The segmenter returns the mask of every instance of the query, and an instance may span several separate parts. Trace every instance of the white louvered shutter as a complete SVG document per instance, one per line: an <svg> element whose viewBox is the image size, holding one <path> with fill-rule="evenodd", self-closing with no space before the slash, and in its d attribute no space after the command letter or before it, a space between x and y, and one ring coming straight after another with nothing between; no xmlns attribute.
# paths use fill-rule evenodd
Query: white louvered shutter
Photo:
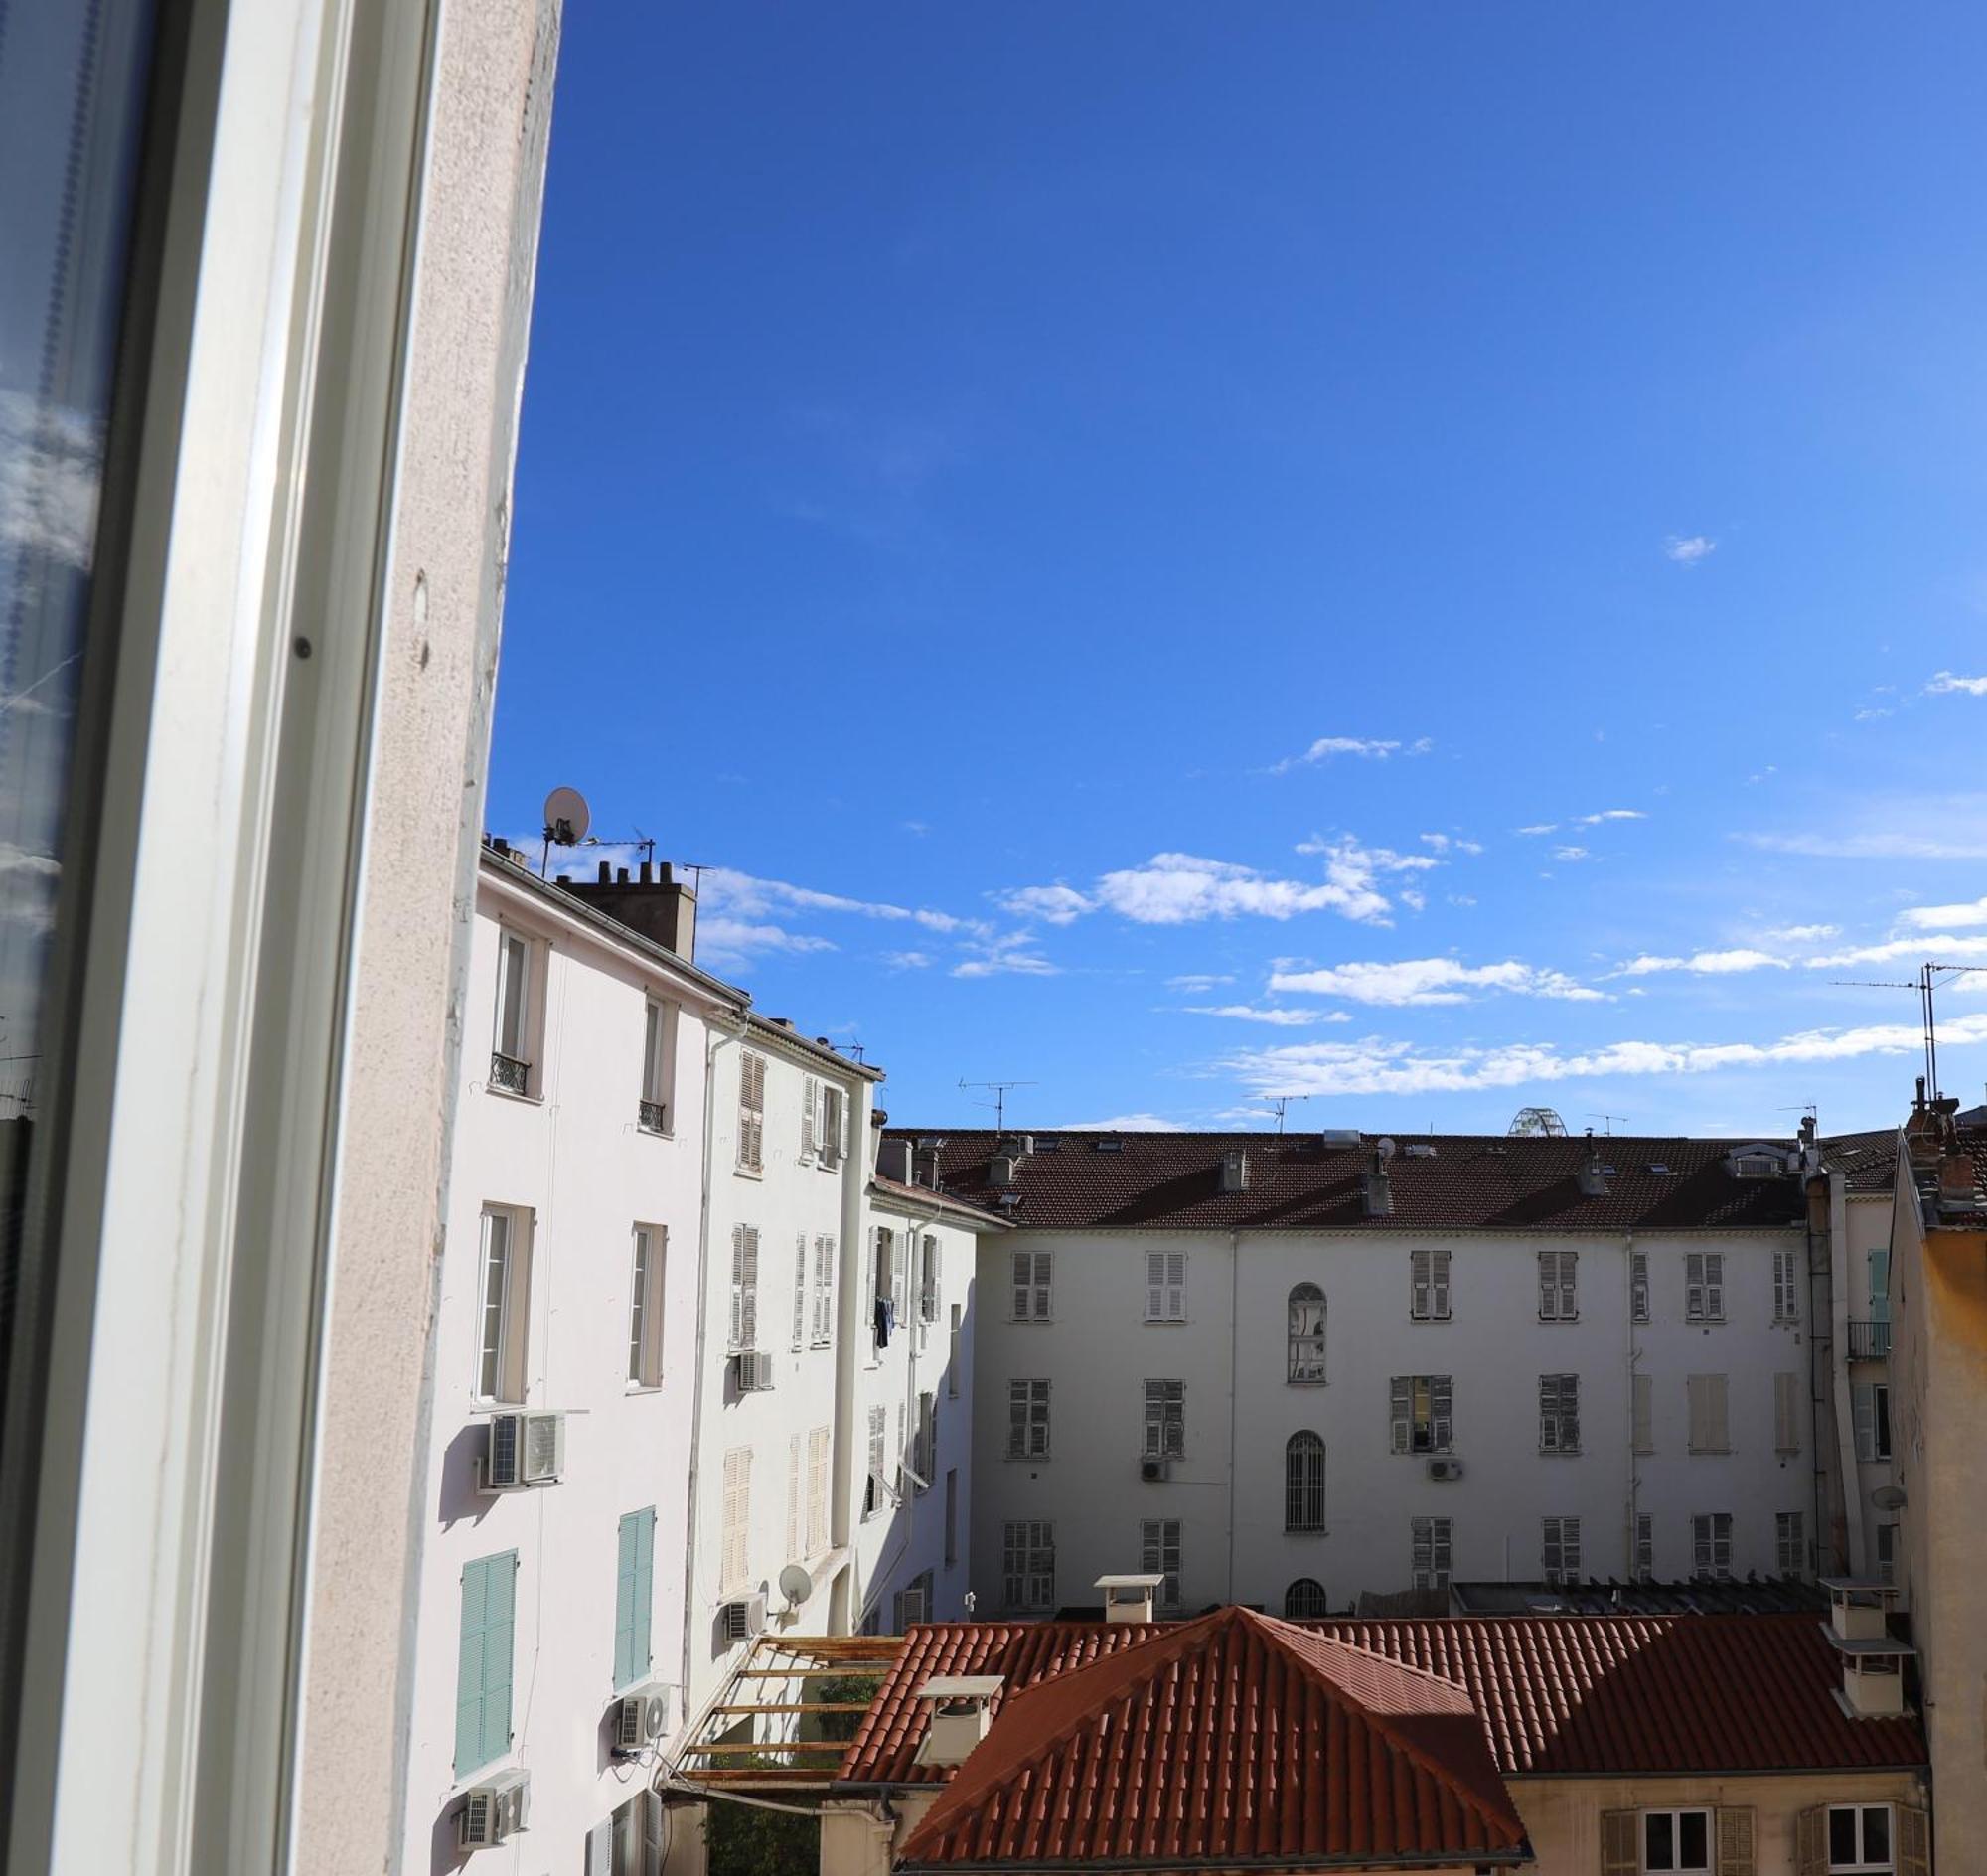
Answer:
<svg viewBox="0 0 1987 1876"><path fill-rule="evenodd" d="M838 1119L836 1144L839 1161L845 1162L849 1153L849 1126L850 1104L844 1095L838 1103L837 1112Z"/></svg>
<svg viewBox="0 0 1987 1876"><path fill-rule="evenodd" d="M1711 1443L1708 1450L1721 1453L1728 1452L1731 1448L1728 1407L1728 1377L1723 1374L1708 1376L1707 1405L1708 1427Z"/></svg>
<svg viewBox="0 0 1987 1876"><path fill-rule="evenodd" d="M1146 1316L1148 1321L1162 1320L1163 1312L1166 1253L1154 1251L1146 1253Z"/></svg>
<svg viewBox="0 0 1987 1876"><path fill-rule="evenodd" d="M1756 1858L1755 1811L1750 1807L1719 1807L1715 1814L1717 1847L1716 1868L1718 1876L1755 1876Z"/></svg>
<svg viewBox="0 0 1987 1876"><path fill-rule="evenodd" d="M1897 1832L1897 1876L1930 1876L1930 1828L1928 1814L1920 1809L1899 1805L1893 1811Z"/></svg>
<svg viewBox="0 0 1987 1876"><path fill-rule="evenodd" d="M802 1109L800 1155L803 1164L812 1164L816 1156L818 1111L820 1106L820 1082L814 1075L804 1077Z"/></svg>
<svg viewBox="0 0 1987 1876"><path fill-rule="evenodd" d="M1436 1247L1431 1254L1431 1285L1432 1313L1435 1320L1448 1320L1451 1314L1451 1251L1445 1247Z"/></svg>
<svg viewBox="0 0 1987 1876"><path fill-rule="evenodd" d="M756 1320L759 1250L759 1232L755 1226L742 1226L738 1267L740 1271L740 1348L751 1349L758 1347Z"/></svg>
<svg viewBox="0 0 1987 1876"><path fill-rule="evenodd" d="M1795 1876L1827 1876L1826 1824L1824 1807L1805 1808L1796 1814L1794 1838L1795 1853L1794 1864Z"/></svg>
<svg viewBox="0 0 1987 1876"><path fill-rule="evenodd" d="M807 1235L802 1231L797 1237L795 1258L791 1333L791 1348L796 1351L802 1350L807 1325L809 1254Z"/></svg>
<svg viewBox="0 0 1987 1876"><path fill-rule="evenodd" d="M1702 1320L1707 1313L1705 1299L1705 1259L1703 1253L1688 1253L1686 1259L1686 1315L1688 1320Z"/></svg>
<svg viewBox="0 0 1987 1876"><path fill-rule="evenodd" d="M1430 1386L1432 1449L1438 1452L1450 1452L1452 1441L1452 1377L1446 1375L1430 1376Z"/></svg>
<svg viewBox="0 0 1987 1876"><path fill-rule="evenodd" d="M1393 1376L1390 1383L1390 1412L1392 1435L1392 1451L1397 1454L1408 1454L1412 1448L1412 1377Z"/></svg>
<svg viewBox="0 0 1987 1876"><path fill-rule="evenodd" d="M1026 1251L1013 1251L1011 1255L1012 1287L1012 1319L1017 1322L1031 1321L1033 1292L1032 1285L1033 1254Z"/></svg>
<svg viewBox="0 0 1987 1876"><path fill-rule="evenodd" d="M792 1561L801 1555L802 1435L797 1431L790 1436L785 1556Z"/></svg>
<svg viewBox="0 0 1987 1876"><path fill-rule="evenodd" d="M744 1278L745 1264L744 1251L745 1225L734 1225L732 1235L732 1259L729 1328L729 1347L734 1350L743 1347L744 1300Z"/></svg>
<svg viewBox="0 0 1987 1876"><path fill-rule="evenodd" d="M1653 1453L1653 1387L1651 1375L1636 1373L1631 1378L1631 1417L1632 1421L1631 1448L1638 1456Z"/></svg>
<svg viewBox="0 0 1987 1876"><path fill-rule="evenodd" d="M1688 1425L1687 1448L1692 1454L1708 1451L1709 1415L1708 1376L1694 1374L1687 1377Z"/></svg>
<svg viewBox="0 0 1987 1876"><path fill-rule="evenodd" d="M1184 1292L1186 1253L1179 1251L1164 1252L1162 1321L1175 1322L1185 1321Z"/></svg>
<svg viewBox="0 0 1987 1876"><path fill-rule="evenodd" d="M1417 1319L1426 1319L1432 1314L1432 1252L1426 1248L1417 1248L1411 1251L1411 1316Z"/></svg>
<svg viewBox="0 0 1987 1876"><path fill-rule="evenodd" d="M1723 1254L1705 1253L1705 1306L1707 1318L1715 1321L1724 1319Z"/></svg>

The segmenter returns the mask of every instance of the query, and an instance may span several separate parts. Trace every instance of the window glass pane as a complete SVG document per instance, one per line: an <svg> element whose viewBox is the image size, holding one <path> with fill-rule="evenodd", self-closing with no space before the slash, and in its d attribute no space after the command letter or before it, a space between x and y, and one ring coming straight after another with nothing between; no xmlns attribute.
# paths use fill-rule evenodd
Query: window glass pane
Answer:
<svg viewBox="0 0 1987 1876"><path fill-rule="evenodd" d="M1891 1855L1890 1834L1890 1812L1888 1806L1865 1807L1862 1813L1863 1827L1862 1857L1865 1862L1881 1864L1889 1861Z"/></svg>
<svg viewBox="0 0 1987 1876"><path fill-rule="evenodd" d="M1829 1859L1832 1864L1848 1866L1857 1862L1857 1812L1851 1807L1835 1807L1828 1812Z"/></svg>
<svg viewBox="0 0 1987 1876"><path fill-rule="evenodd" d="M1677 1822L1677 1868L1681 1871L1709 1870L1709 1814L1703 1811L1687 1811L1679 1814Z"/></svg>
<svg viewBox="0 0 1987 1876"><path fill-rule="evenodd" d="M1672 1813L1651 1813L1645 1819L1645 1868L1651 1872L1668 1872L1676 1870L1674 1820Z"/></svg>

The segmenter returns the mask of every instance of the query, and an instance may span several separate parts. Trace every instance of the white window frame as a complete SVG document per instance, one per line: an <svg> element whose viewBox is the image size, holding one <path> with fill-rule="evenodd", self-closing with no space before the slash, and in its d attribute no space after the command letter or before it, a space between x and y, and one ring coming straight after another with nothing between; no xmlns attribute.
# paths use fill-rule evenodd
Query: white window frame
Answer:
<svg viewBox="0 0 1987 1876"><path fill-rule="evenodd" d="M758 1285L760 1249L760 1232L754 1224L734 1224L732 1234L730 1303L727 1353L750 1351L757 1348Z"/></svg>
<svg viewBox="0 0 1987 1876"><path fill-rule="evenodd" d="M1800 1320L1799 1296L1800 1282L1799 1260L1796 1251L1788 1249L1774 1249L1772 1253L1773 1300L1773 1320L1776 1324L1797 1325Z"/></svg>
<svg viewBox="0 0 1987 1876"><path fill-rule="evenodd" d="M1187 1255L1184 1250L1153 1250L1146 1252L1146 1287L1144 1320L1149 1324L1182 1324L1186 1322L1185 1292Z"/></svg>
<svg viewBox="0 0 1987 1876"><path fill-rule="evenodd" d="M678 1013L677 1006L653 996L646 999L641 1083L638 1110L638 1130L667 1138L675 1127L674 1091Z"/></svg>
<svg viewBox="0 0 1987 1876"><path fill-rule="evenodd" d="M832 1345L835 1331L834 1305L837 1240L830 1234L817 1234L813 1242L814 1267L811 1288L811 1316L809 1345L817 1349Z"/></svg>
<svg viewBox="0 0 1987 1876"><path fill-rule="evenodd" d="M865 1520L881 1512L895 1494L888 1474L887 1433L887 1412L882 1405L872 1405L867 1409L866 1471L862 1515Z"/></svg>
<svg viewBox="0 0 1987 1876"><path fill-rule="evenodd" d="M1631 1562L1631 1580L1639 1582L1651 1582L1655 1580L1654 1548L1654 1514L1649 1512L1636 1512L1634 1517L1633 1536L1633 1554Z"/></svg>
<svg viewBox="0 0 1987 1876"><path fill-rule="evenodd" d="M1578 1322L1578 1252L1573 1250L1549 1250L1538 1252L1539 1321L1544 1322Z"/></svg>
<svg viewBox="0 0 1987 1876"><path fill-rule="evenodd" d="M948 1398L957 1399L960 1393L960 1376L963 1312L961 1305L955 1303L950 1306L949 1317L946 1382Z"/></svg>
<svg viewBox="0 0 1987 1876"><path fill-rule="evenodd" d="M1006 1455L1008 1459L1029 1463L1046 1462L1052 1456L1051 1382L1044 1378L1015 1378L1008 1382L1009 1423Z"/></svg>
<svg viewBox="0 0 1987 1876"><path fill-rule="evenodd" d="M630 1391L651 1391L663 1385L664 1281L668 1258L668 1232L662 1225L638 1223L631 1228L631 1262L628 1371L626 1384Z"/></svg>
<svg viewBox="0 0 1987 1876"><path fill-rule="evenodd" d="M1717 1868L1716 1813L1714 1807L1695 1805L1646 1809L1639 1813L1637 1847L1642 1869L1654 1876L1710 1876ZM1702 1864L1688 1864L1674 1861L1667 1865L1651 1863L1648 1859L1650 1826L1656 1818L1670 1818L1673 1847L1681 1855L1681 1820L1687 1816L1696 1816L1704 1819L1706 1859Z"/></svg>
<svg viewBox="0 0 1987 1876"><path fill-rule="evenodd" d="M1411 1582L1416 1590L1440 1590L1449 1588L1452 1567L1452 1519L1448 1516L1417 1515L1411 1518Z"/></svg>
<svg viewBox="0 0 1987 1876"><path fill-rule="evenodd" d="M754 1050L742 1049L739 1058L738 1109L735 1171L749 1176L761 1176L764 1170L766 1055Z"/></svg>
<svg viewBox="0 0 1987 1876"><path fill-rule="evenodd" d="M1647 1324L1650 1320L1650 1296L1648 1254L1643 1251L1630 1252L1630 1305L1631 1321L1637 1324Z"/></svg>
<svg viewBox="0 0 1987 1876"><path fill-rule="evenodd" d="M1305 1281L1293 1287L1287 1301L1287 1383L1294 1385L1323 1385L1326 1381L1327 1301L1321 1287Z"/></svg>
<svg viewBox="0 0 1987 1876"><path fill-rule="evenodd" d="M478 1327L473 1397L482 1402L512 1406L524 1404L528 1396L533 1233L533 1212L527 1207L486 1203L481 1212L476 1317ZM501 1271L493 1272L493 1262L501 1258Z"/></svg>
<svg viewBox="0 0 1987 1876"><path fill-rule="evenodd" d="M1393 1453L1400 1455L1421 1456L1447 1454L1452 1450L1453 1428L1453 1395L1452 1375L1407 1375L1390 1377L1390 1415Z"/></svg>
<svg viewBox="0 0 1987 1876"><path fill-rule="evenodd" d="M1452 1314L1452 1254L1449 1246L1416 1246L1410 1251L1411 1301L1410 1320L1425 1322L1450 1321Z"/></svg>
<svg viewBox="0 0 1987 1876"><path fill-rule="evenodd" d="M543 942L529 932L507 922L500 923L491 1048L492 1055L518 1065L522 1087L506 1088L497 1083L494 1060L489 1085L493 1092L526 1098L535 1098L541 1084L537 1020L541 1000ZM514 986L518 992L515 1026L508 1019L507 1001Z"/></svg>
<svg viewBox="0 0 1987 1876"><path fill-rule="evenodd" d="M941 1317L942 1294L941 1274L942 1254L941 1241L935 1233L925 1232L919 1236L919 1313L921 1321L927 1325L937 1322Z"/></svg>
<svg viewBox="0 0 1987 1876"><path fill-rule="evenodd" d="M1003 1608L1015 1614L1047 1613L1055 1607L1055 1528L1053 1520L1010 1520L1002 1523Z"/></svg>
<svg viewBox="0 0 1987 1876"><path fill-rule="evenodd" d="M1015 1249L1011 1253L1011 1321L1018 1323L1044 1323L1052 1320L1053 1288L1053 1253L1046 1250Z"/></svg>
<svg viewBox="0 0 1987 1876"><path fill-rule="evenodd" d="M1560 1372L1539 1375L1539 1451L1547 1455L1578 1456L1580 1452L1579 1374Z"/></svg>
<svg viewBox="0 0 1987 1876"><path fill-rule="evenodd" d="M1806 1573L1806 1549L1804 1513L1799 1509L1775 1512L1775 1546L1777 1573L1784 1577L1804 1577Z"/></svg>
<svg viewBox="0 0 1987 1876"><path fill-rule="evenodd" d="M1862 1463L1880 1463L1892 1459L1895 1449L1895 1434L1890 1415L1889 1386L1888 1382L1854 1382L1852 1388L1853 1429L1858 1461Z"/></svg>
<svg viewBox="0 0 1987 1876"><path fill-rule="evenodd" d="M927 1491L936 1474L937 1411L936 1396L930 1392L921 1392L917 1398L917 1415L913 1433L911 1468L915 1492L920 1495Z"/></svg>
<svg viewBox="0 0 1987 1876"><path fill-rule="evenodd" d="M1686 1252L1685 1314L1687 1322L1719 1324L1726 1320L1725 1303L1724 1254L1717 1252Z"/></svg>
<svg viewBox="0 0 1987 1876"><path fill-rule="evenodd" d="M1891 1802L1830 1803L1822 1807L1822 1848L1829 1876L1896 1876L1898 1853L1898 1830L1897 1807ZM1856 1860L1842 1862L1835 1860L1833 1848L1833 1819L1837 1812L1855 1813ZM1874 1811L1885 1812L1888 1853L1879 1860L1867 1857L1869 1847L1865 1841L1866 1814Z"/></svg>

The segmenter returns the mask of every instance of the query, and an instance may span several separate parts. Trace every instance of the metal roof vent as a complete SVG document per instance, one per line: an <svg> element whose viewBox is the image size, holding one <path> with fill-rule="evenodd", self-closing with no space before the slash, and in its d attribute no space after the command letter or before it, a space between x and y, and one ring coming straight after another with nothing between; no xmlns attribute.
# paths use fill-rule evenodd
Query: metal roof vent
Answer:
<svg viewBox="0 0 1987 1876"><path fill-rule="evenodd" d="M1607 1178L1613 1169L1604 1164L1598 1151L1590 1149L1583 1160L1577 1175L1580 1192L1587 1197L1606 1196L1609 1190Z"/></svg>
<svg viewBox="0 0 1987 1876"><path fill-rule="evenodd" d="M1005 1152L995 1153L989 1161L989 1184L995 1187L1012 1187L1016 1183L1019 1161L1015 1155Z"/></svg>
<svg viewBox="0 0 1987 1876"><path fill-rule="evenodd" d="M1152 1622L1158 1592L1165 1581L1163 1573L1136 1573L1132 1574L1107 1574L1095 1580L1095 1587L1104 1592L1107 1623Z"/></svg>
<svg viewBox="0 0 1987 1876"><path fill-rule="evenodd" d="M992 1704L1004 1685L1004 1677L996 1675L934 1676L917 1689L917 1698L932 1702L925 1735L916 1754L916 1763L928 1766L957 1766L963 1764L992 1727Z"/></svg>
<svg viewBox="0 0 1987 1876"><path fill-rule="evenodd" d="M1423 1142L1410 1142L1403 1149L1404 1157L1415 1159L1432 1159L1438 1157L1437 1147L1433 1143Z"/></svg>
<svg viewBox="0 0 1987 1876"><path fill-rule="evenodd" d="M1248 1164L1246 1150L1226 1150L1222 1155L1219 1170L1219 1190L1225 1194L1243 1192L1248 1186Z"/></svg>

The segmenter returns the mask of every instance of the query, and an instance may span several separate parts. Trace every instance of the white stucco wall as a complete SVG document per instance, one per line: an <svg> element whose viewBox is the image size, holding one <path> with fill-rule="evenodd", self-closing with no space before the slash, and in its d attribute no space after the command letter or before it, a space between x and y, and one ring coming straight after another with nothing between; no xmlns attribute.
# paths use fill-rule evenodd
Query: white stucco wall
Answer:
<svg viewBox="0 0 1987 1876"><path fill-rule="evenodd" d="M1580 1517L1583 1576L1628 1575L1631 1511L1653 1514L1656 1576L1688 1576L1693 1513L1732 1513L1734 1575L1776 1573L1774 1512L1798 1509L1812 1538L1814 1506L1805 1326L1773 1322L1772 1249L1803 1251L1800 1230L1599 1237L1511 1233L1242 1233L1238 1270L1227 1233L1022 1231L983 1243L977 1348L975 1569L983 1616L1001 1607L1001 1526L1010 1519L1054 1521L1059 1602L1087 1603L1099 1573L1139 1569L1142 1519L1180 1518L1183 1607L1240 1599L1281 1611L1286 1585L1302 1575L1321 1582L1335 1611L1360 1593L1408 1587L1412 1516L1452 1518L1454 1579L1538 1579L1544 1516ZM1437 1372L1453 1377L1455 1482L1430 1481L1426 1459L1390 1453L1389 1378ZM1297 1536L1284 1531L1284 1446L1299 1427L1324 1437L1327 1532ZM1145 1378L1185 1382L1186 1452L1163 1484L1140 1480ZM1286 1381L1287 1300L1296 1282L1318 1283L1328 1305L1326 1383L1295 1386ZM1008 1380L1024 1377L1051 1380L1053 1458L1041 1464L1007 1458ZM1565 1457L1539 1453L1538 1376L1563 1371L1580 1375L1581 1454ZM1687 1375L1728 1375L1730 1455L1686 1454ZM1008 1255L1024 1247L1055 1254L1053 1321L1012 1322ZM1145 1324L1145 1257L1163 1248L1187 1253L1187 1323ZM1452 1319L1410 1320L1410 1250L1421 1243L1452 1251ZM1725 1253L1726 1319L1715 1325L1684 1321L1685 1254L1695 1249ZM1579 1321L1539 1321L1537 1252L1546 1248L1579 1252ZM1775 1452L1772 1374L1795 1372L1803 1411L1798 1455ZM1652 1376L1654 1453L1630 1455L1631 1368ZM1649 1257L1651 1322L1629 1322L1629 1251Z"/></svg>
<svg viewBox="0 0 1987 1876"><path fill-rule="evenodd" d="M702 1078L707 1015L723 1009L690 979L636 947L605 939L486 861L473 934L463 1065L435 1342L432 1429L426 1464L404 1871L452 1869L456 1798L489 1769L458 1779L453 1766L462 1571L469 1560L517 1551L511 1754L496 1764L524 1766L532 1778L530 1835L475 1859L493 1872L578 1866L586 1831L628 1797L647 1769L609 1760L601 1728L613 1694L618 1524L623 1513L656 1508L650 1677L680 1683L701 1174ZM556 1485L492 1495L477 1490L475 1468L490 1410L475 1397L484 1205L495 1203L533 1211L526 1404L567 1411L565 1472ZM545 947L535 1099L497 1093L487 1086L500 927L521 930ZM628 1382L633 1226L639 1221L665 1231L661 1386L644 1390ZM659 1137L636 1128L646 1004L652 994L679 1007L673 1132ZM683 1719L681 1687L672 1693L673 1722Z"/></svg>

